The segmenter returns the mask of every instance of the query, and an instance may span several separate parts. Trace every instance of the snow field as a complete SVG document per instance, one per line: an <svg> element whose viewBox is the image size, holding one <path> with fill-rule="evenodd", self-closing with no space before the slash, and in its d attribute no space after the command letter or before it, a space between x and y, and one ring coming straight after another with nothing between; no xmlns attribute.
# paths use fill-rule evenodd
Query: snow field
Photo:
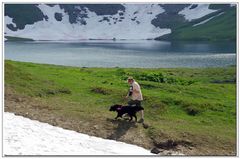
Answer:
<svg viewBox="0 0 240 159"><path fill-rule="evenodd" d="M6 155L155 155L149 152L151 151L138 146L128 144L111 140L104 139L87 135L49 125L49 124L40 122L19 116L13 115L15 114L5 112L3 117L3 154Z"/></svg>

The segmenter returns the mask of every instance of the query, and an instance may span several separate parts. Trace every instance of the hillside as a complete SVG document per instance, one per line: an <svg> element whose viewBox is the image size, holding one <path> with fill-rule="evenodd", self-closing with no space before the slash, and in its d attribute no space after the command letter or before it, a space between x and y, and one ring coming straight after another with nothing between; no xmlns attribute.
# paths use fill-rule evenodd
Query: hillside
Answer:
<svg viewBox="0 0 240 159"><path fill-rule="evenodd" d="M23 38L22 40L69 40L104 39L109 39L113 40L118 39L148 39L181 40L236 40L236 4L148 4L137 4L125 3L123 4L5 4L5 11L4 15L5 27L5 39L12 40Z"/></svg>
<svg viewBox="0 0 240 159"><path fill-rule="evenodd" d="M221 40L236 40L236 9L228 8L222 8L223 11L219 11L203 17L192 22L185 24L183 24L177 27L173 30L171 34L169 34L162 36L156 39L163 40L210 40L214 41Z"/></svg>
<svg viewBox="0 0 240 159"><path fill-rule="evenodd" d="M16 62L7 60L5 63L5 106L4 110L8 112L13 112L18 115L44 122L57 126L83 133L104 138L111 139L137 145L150 149L156 147L165 150L173 150L189 155L236 155L236 67L216 68L197 68L193 69L187 68L162 69L114 68L84 68ZM125 120L113 120L117 113L109 111L109 107L114 104L125 104L128 102L124 98L128 90L128 86L125 79L129 76L133 76L139 83L142 89L144 100L143 105L145 109L145 122L149 127L145 129L140 123L129 122Z"/></svg>

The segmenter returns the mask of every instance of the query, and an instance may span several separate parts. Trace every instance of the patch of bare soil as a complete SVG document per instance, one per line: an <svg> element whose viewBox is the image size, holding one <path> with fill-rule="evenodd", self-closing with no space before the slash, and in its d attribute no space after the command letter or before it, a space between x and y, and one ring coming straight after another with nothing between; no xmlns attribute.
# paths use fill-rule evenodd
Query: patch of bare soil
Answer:
<svg viewBox="0 0 240 159"><path fill-rule="evenodd" d="M8 87L5 87L4 108L4 112L11 112L17 115L23 116L31 119L36 120L50 124L50 125L62 127L62 128L72 130L94 136L125 142L130 144L134 144L151 150L154 153L162 155L177 155L181 154L190 155L219 155L219 153L225 155L225 153L229 155L229 151L226 147L226 152L224 149L220 150L213 150L209 147L206 148L202 145L197 145L190 141L184 138L180 141L175 141L168 138L166 134L161 135L157 138L153 139L145 135L145 132L148 127L141 124L124 120L116 120L102 117L90 119L83 119L79 120L59 114L54 108L47 105L44 101L37 98L30 97L17 94L14 90ZM233 151L232 155L235 155Z"/></svg>

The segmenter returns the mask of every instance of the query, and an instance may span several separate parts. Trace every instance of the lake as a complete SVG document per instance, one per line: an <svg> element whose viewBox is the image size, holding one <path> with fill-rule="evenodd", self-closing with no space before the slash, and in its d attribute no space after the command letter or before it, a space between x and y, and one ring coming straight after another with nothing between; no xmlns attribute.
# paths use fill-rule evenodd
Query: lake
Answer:
<svg viewBox="0 0 240 159"><path fill-rule="evenodd" d="M118 40L114 41L100 40L89 40L87 41L44 41L22 42L5 42L4 53L5 53L3 58L18 61L62 65L84 67L128 67L151 68L165 68L188 67L223 67L231 65L236 65L236 42L172 42L148 40Z"/></svg>

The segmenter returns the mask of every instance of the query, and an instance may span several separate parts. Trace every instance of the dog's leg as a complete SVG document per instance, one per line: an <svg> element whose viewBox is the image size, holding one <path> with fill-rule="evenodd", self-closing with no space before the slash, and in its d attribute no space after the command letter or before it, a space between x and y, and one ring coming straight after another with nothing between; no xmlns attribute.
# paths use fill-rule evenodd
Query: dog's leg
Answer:
<svg viewBox="0 0 240 159"><path fill-rule="evenodd" d="M115 118L116 119L120 117L122 117L118 114Z"/></svg>
<svg viewBox="0 0 240 159"><path fill-rule="evenodd" d="M136 122L137 122L137 118L136 114L132 115L134 116Z"/></svg>
<svg viewBox="0 0 240 159"><path fill-rule="evenodd" d="M132 121L132 116L130 114L130 118L129 121Z"/></svg>
<svg viewBox="0 0 240 159"><path fill-rule="evenodd" d="M123 114L119 112L118 111L117 117L114 118L116 119L120 117L121 117L121 119Z"/></svg>

